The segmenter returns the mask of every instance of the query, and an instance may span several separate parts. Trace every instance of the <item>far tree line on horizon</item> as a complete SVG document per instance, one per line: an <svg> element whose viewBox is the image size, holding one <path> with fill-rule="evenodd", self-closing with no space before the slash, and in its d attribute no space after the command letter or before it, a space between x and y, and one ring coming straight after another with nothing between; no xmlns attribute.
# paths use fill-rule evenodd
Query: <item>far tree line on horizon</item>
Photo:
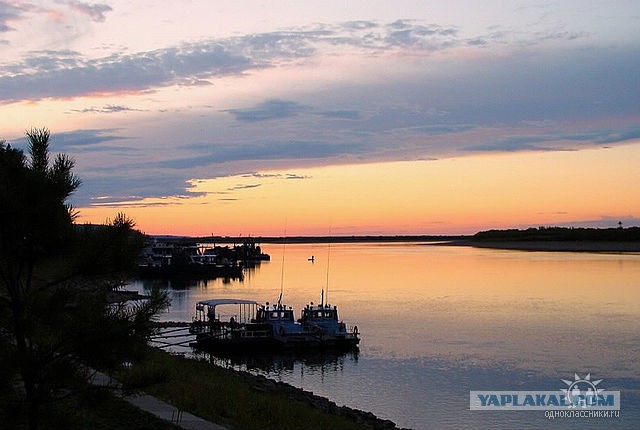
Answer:
<svg viewBox="0 0 640 430"><path fill-rule="evenodd" d="M155 236L156 240L188 244L207 243L234 243L238 242L285 243L338 243L361 242L444 241L469 240L474 241L558 241L635 242L640 241L640 227L622 227L621 222L617 228L595 228L573 227L543 226L524 229L495 229L483 231L470 235L388 235L376 236L372 235L328 236L290 236L286 237L272 236L254 236L249 238L225 236L198 236L194 237L160 236Z"/></svg>
<svg viewBox="0 0 640 430"><path fill-rule="evenodd" d="M633 227L623 228L619 222L619 227L601 229L597 228L561 227L547 227L531 228L523 230L516 229L498 230L490 230L477 233L473 236L473 240L484 241L598 241L623 242L640 241L640 227Z"/></svg>
<svg viewBox="0 0 640 430"><path fill-rule="evenodd" d="M153 329L150 322L167 303L166 294L154 292L149 299L132 305L113 297L134 265L144 242L144 236L134 228L134 221L121 213L102 227L74 225L76 211L66 202L81 183L73 172L74 161L62 153L51 161L49 147L50 132L45 128L26 131L29 144L28 154L0 140L0 394L0 422L9 427L26 427L36 429L43 427L43 417L47 417L46 427L51 429L56 419L63 420L74 411L60 411L56 409L57 402L71 396L82 396L89 389L86 383L90 368L117 369L125 362L134 362L142 358L146 350L146 338Z"/></svg>

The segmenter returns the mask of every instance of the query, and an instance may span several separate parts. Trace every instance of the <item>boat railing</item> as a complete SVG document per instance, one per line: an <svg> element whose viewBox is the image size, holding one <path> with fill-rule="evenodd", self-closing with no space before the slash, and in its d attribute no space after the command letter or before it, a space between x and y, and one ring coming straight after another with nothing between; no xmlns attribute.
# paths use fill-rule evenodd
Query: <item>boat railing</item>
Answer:
<svg viewBox="0 0 640 430"><path fill-rule="evenodd" d="M271 335L271 327L263 325L238 323L234 321L218 321L220 320L207 321L193 320L191 327L191 332L195 334L205 334L219 338L246 337L263 337Z"/></svg>
<svg viewBox="0 0 640 430"><path fill-rule="evenodd" d="M358 337L360 333L357 325L352 325L354 326L347 326L346 328L346 332L348 336Z"/></svg>

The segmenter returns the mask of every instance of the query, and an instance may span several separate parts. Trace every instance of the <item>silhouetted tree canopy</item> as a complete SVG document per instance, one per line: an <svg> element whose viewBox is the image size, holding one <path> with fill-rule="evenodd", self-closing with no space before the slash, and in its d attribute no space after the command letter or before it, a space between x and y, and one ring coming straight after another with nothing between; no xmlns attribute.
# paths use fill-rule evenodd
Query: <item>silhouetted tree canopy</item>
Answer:
<svg viewBox="0 0 640 430"><path fill-rule="evenodd" d="M476 233L473 237L474 240L483 241L614 241L618 242L635 241L640 241L640 228L636 227L622 228L621 226L616 228L606 228L602 229L590 228L543 227L523 229L491 230Z"/></svg>
<svg viewBox="0 0 640 430"><path fill-rule="evenodd" d="M152 329L150 322L161 308L166 306L166 294L154 293L150 299L131 304L117 294L128 272L134 267L143 242L143 235L133 229L135 222L120 212L113 221L101 226L74 226L74 211L66 201L81 184L73 172L74 161L61 153L50 162L49 142L50 134L47 129L33 129L26 132L30 146L28 155L0 140L0 390L6 394L1 397L0 421L8 425L27 422L30 429L38 429L42 416L53 401L76 392L76 383L86 376L87 365L113 369L125 361L135 361L145 349L146 340Z"/></svg>

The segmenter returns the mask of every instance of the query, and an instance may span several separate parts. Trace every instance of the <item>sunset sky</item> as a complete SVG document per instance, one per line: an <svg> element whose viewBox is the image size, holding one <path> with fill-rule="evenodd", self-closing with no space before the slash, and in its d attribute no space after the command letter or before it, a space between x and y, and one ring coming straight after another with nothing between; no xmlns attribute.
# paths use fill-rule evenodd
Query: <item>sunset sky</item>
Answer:
<svg viewBox="0 0 640 430"><path fill-rule="evenodd" d="M70 202L80 211L79 222L101 222L125 211L145 233L201 235L459 234L488 229L550 225L611 227L640 225L640 3L636 0L596 1L359 1L227 0L210 1L0 1L0 139L25 149L25 129L45 127L51 131L51 150L72 156L83 184Z"/></svg>

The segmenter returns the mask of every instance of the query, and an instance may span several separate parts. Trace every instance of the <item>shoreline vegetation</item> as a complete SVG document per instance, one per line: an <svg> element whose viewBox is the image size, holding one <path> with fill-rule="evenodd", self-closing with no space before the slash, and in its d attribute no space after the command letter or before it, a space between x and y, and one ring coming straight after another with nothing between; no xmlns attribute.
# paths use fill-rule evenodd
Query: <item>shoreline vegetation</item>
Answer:
<svg viewBox="0 0 640 430"><path fill-rule="evenodd" d="M508 230L492 230L480 232L468 239L450 242L451 245L469 246L486 248L507 249L531 251L568 252L640 252L640 227L596 229L589 228L540 227L523 230L512 229Z"/></svg>
<svg viewBox="0 0 640 430"><path fill-rule="evenodd" d="M304 429L361 430L394 430L399 429L394 422L379 418L372 413L338 405L325 398L283 382L271 380L265 377L212 364L203 359L190 359L153 348L150 352L148 359L115 376L124 382L124 388L134 391L139 385L145 392L163 400L182 410L231 429L261 430L272 429L298 429L304 422Z"/></svg>

